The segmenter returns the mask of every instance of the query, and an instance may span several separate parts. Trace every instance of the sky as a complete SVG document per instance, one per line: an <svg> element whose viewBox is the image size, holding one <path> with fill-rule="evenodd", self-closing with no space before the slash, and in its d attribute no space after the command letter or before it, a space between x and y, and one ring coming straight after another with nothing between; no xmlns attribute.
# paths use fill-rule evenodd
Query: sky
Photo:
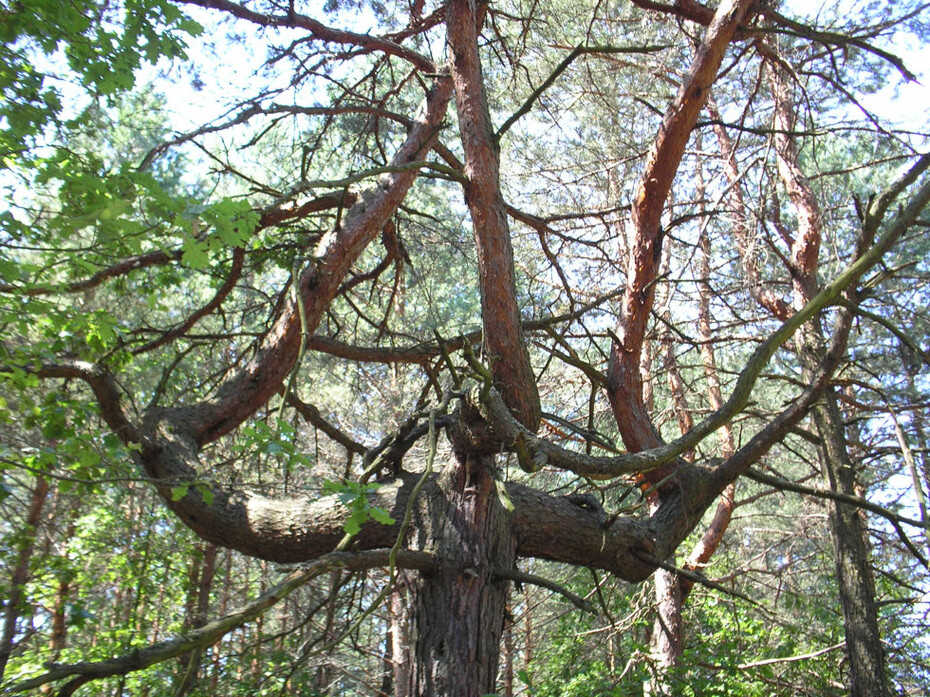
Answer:
<svg viewBox="0 0 930 697"><path fill-rule="evenodd" d="M250 74L259 64L265 48L265 42L257 36L259 29L245 22L216 24L217 12L188 6L185 10L205 27L204 35L191 40L188 53L196 70L190 73L190 64L169 65L165 62L145 68L139 76L139 84L155 83L167 98L167 107L172 119L172 126L180 131L195 128L222 114L236 97L249 97ZM884 121L908 130L926 130L930 121L930 42L902 32L894 36L892 41L876 40L878 46L901 57L910 71L917 75L917 81L906 82L898 76L881 89L862 98L861 103ZM817 8L825 3L812 3L806 0L790 0L782 6L782 13L799 20L816 20ZM352 30L361 32L369 31L376 23L371 14L361 10L348 10ZM325 23L333 20L322 10L323 0L314 0L311 6L318 6L318 11L304 10ZM844 0L840 7L851 9L862 4L856 0ZM299 33L283 30L275 38L282 41ZM236 31L243 40L235 42L227 39L226 33Z"/></svg>

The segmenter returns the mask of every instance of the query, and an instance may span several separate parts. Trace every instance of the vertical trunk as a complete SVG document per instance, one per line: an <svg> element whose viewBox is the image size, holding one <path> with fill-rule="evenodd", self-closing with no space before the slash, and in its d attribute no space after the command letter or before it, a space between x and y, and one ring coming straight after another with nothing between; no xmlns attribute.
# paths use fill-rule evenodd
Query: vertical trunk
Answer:
<svg viewBox="0 0 930 697"><path fill-rule="evenodd" d="M880 639L874 584L867 546L867 532L863 518L856 507L831 501L829 505L838 587L843 610L852 697L885 697L890 694L885 667L885 658ZM798 309L812 298L818 288L816 276L822 239L822 219L818 202L798 163L798 151L792 136L795 112L788 76L775 56L770 55L770 84L775 104L775 146L779 176L795 209L797 226L792 243L790 260L794 308ZM815 428L821 442L821 458L825 480L832 490L848 495L857 496L855 467L851 459L835 390L831 387L812 411ZM824 335L818 320L814 320L798 336L798 349L805 379L815 374L821 362L824 351Z"/></svg>
<svg viewBox="0 0 930 697"><path fill-rule="evenodd" d="M513 697L514 691L514 678L513 661L514 657L513 624L512 607L508 605L503 639L504 645L502 673L503 691L504 697Z"/></svg>
<svg viewBox="0 0 930 697"><path fill-rule="evenodd" d="M885 697L891 694L888 687L884 651L881 642L878 624L874 582L869 561L865 523L857 507L831 501L829 507L839 594L843 610L847 652L849 663L851 697ZM822 444L822 463L826 480L832 490L853 496L857 495L855 467L849 456L843 422L835 394L831 389L814 409L813 416Z"/></svg>
<svg viewBox="0 0 930 697"><path fill-rule="evenodd" d="M514 565L516 547L507 512L501 504L496 491L493 456L480 456L468 453L441 475L444 498L427 501L427 510L420 512L417 526L418 546L432 551L445 561L442 568L432 575L418 577L412 588L413 595L415 664L410 672L407 694L413 697L474 697L495 692L501 636L504 628L508 584L494 577L495 568L511 569Z"/></svg>
<svg viewBox="0 0 930 697"><path fill-rule="evenodd" d="M531 675L530 670L533 657L534 643L533 633L532 614L530 611L530 595L525 585L523 592L524 600L524 654L523 669L527 677Z"/></svg>
<svg viewBox="0 0 930 697"><path fill-rule="evenodd" d="M930 492L930 450L928 450L928 441L925 430L923 420L923 410L918 409L912 412L911 420L917 440L920 457L921 472L923 479L923 485L926 491ZM908 371L907 378L907 393L914 404L920 402L919 394L915 381L915 376Z"/></svg>
<svg viewBox="0 0 930 697"><path fill-rule="evenodd" d="M465 196L473 224L477 256L483 327L483 339L494 380L504 400L520 421L533 432L541 421L539 396L520 322L520 314L516 299L516 286L513 252L507 215L499 183L499 148L493 129L487 103L478 48L478 34L487 6L474 0L451 0L447 12L447 37L459 124L465 160Z"/></svg>
<svg viewBox="0 0 930 697"><path fill-rule="evenodd" d="M38 476L32 490L24 527L10 581L9 595L6 601L3 621L2 636L0 636L0 680L2 680L6 666L13 650L17 623L23 608L25 597L25 585L29 576L29 565L35 546L36 531L47 496L49 488L48 480Z"/></svg>
<svg viewBox="0 0 930 697"><path fill-rule="evenodd" d="M410 643L410 626L408 610L410 603L410 597L408 588L411 581L411 575L406 572L400 571L395 582L395 587L391 595L389 603L389 620L390 624L389 635L390 675L395 697L408 697L408 692L411 681L411 669L413 662Z"/></svg>
<svg viewBox="0 0 930 697"><path fill-rule="evenodd" d="M653 575L656 606L656 613L650 637L650 652L653 674L643 687L644 697L663 697L674 694L672 670L681 657L683 647L682 596L681 582L677 574L658 568ZM665 367L671 396L680 431L685 434L692 427L693 423L685 395L685 387L674 351L674 344L668 336L665 341ZM652 505L653 510L660 504L657 496Z"/></svg>
<svg viewBox="0 0 930 697"><path fill-rule="evenodd" d="M670 697L676 693L671 672L682 654L682 601L680 583L676 574L660 569L653 575L657 606L655 619L650 637L650 653L652 660L653 674L643 687L643 697Z"/></svg>
<svg viewBox="0 0 930 697"><path fill-rule="evenodd" d="M229 600L232 576L232 553L227 549L225 556L225 562L223 587L216 616L221 617L226 616ZM221 651L218 643L213 654L213 664L210 682L210 687L209 694L216 694L220 675L223 669L223 663L221 659Z"/></svg>
<svg viewBox="0 0 930 697"><path fill-rule="evenodd" d="M330 573L330 588L328 602L326 606L325 624L322 629L321 636L324 642L328 644L337 638L338 631L336 627L336 614L338 606L338 591L343 581L342 571L337 570ZM333 683L333 672L332 663L325 657L316 670L314 679L315 685L315 692L320 695L326 695L331 694Z"/></svg>
<svg viewBox="0 0 930 697"><path fill-rule="evenodd" d="M73 584L73 575L69 566L59 577L58 584L52 611L52 632L49 644L50 654L49 661L57 662L67 643L67 617L66 610L68 599L78 593ZM66 557L68 547L75 534L76 528L76 523L79 513L79 507L75 506L69 514L70 518L61 554ZM52 690L49 685L49 691L43 691L43 694L50 694Z"/></svg>
<svg viewBox="0 0 930 697"><path fill-rule="evenodd" d="M193 565L191 597L193 601L190 607L190 611L186 625L190 628L202 627L206 623L209 606L209 601L215 570L215 565L218 547L214 544L208 543L203 546ZM196 683L204 649L197 649L180 658L180 668L179 677L175 691L175 697L182 697L188 693Z"/></svg>

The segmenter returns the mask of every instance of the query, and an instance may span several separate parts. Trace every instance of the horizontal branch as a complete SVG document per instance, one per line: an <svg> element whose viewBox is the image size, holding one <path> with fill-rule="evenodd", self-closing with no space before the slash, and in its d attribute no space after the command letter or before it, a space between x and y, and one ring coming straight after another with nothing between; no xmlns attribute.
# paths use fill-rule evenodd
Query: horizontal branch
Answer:
<svg viewBox="0 0 930 697"><path fill-rule="evenodd" d="M791 481L779 476L772 476L749 468L743 475L752 480L778 489L829 500L833 500L867 510L889 520L925 529L925 524L918 520L897 514L864 498L845 494L832 490L805 486Z"/></svg>
<svg viewBox="0 0 930 697"><path fill-rule="evenodd" d="M307 348L351 361L382 363L425 363L442 355L444 349L448 352L459 351L467 344L474 344L481 340L481 329L475 330L443 339L441 348L436 341L428 341L403 347L360 346L337 341L328 337L314 336L308 338ZM559 324L579 319L589 311L624 293L621 289L596 298L590 302L578 306L574 311L521 322L522 331L533 331L544 330Z"/></svg>
<svg viewBox="0 0 930 697"><path fill-rule="evenodd" d="M306 30L315 38L321 41L353 45L371 51L377 51L404 59L420 70L429 73L434 73L436 69L434 63L427 57L394 41L368 34L363 34L332 28L308 16L292 12L285 15L266 15L227 0L179 0L183 3L222 11L260 26L273 27L296 28Z"/></svg>
<svg viewBox="0 0 930 697"><path fill-rule="evenodd" d="M97 287L111 279L120 277L141 269L173 263L181 260L184 252L183 246L170 250L156 250L128 257L103 268L86 278L67 283L52 285L25 285L0 283L0 292L31 296L38 296L59 293L74 293L83 292ZM299 192L290 192L272 205L260 210L259 221L253 233L289 220L300 219L312 213L344 206L348 207L356 202L358 195L353 192L343 190L322 194L299 205L293 204L292 200Z"/></svg>
<svg viewBox="0 0 930 697"><path fill-rule="evenodd" d="M537 575L522 572L516 569L507 570L499 569L494 569L493 575L499 578L514 581L518 583L525 583L534 585L545 588L565 597L574 605L583 611L594 614L597 612L594 608L588 601L556 583Z"/></svg>
<svg viewBox="0 0 930 697"><path fill-rule="evenodd" d="M783 663L788 663L809 660L844 647L847 643L843 641L806 654L766 659L734 665L724 665L704 663L697 663L697 665L713 670L733 672L758 668Z"/></svg>

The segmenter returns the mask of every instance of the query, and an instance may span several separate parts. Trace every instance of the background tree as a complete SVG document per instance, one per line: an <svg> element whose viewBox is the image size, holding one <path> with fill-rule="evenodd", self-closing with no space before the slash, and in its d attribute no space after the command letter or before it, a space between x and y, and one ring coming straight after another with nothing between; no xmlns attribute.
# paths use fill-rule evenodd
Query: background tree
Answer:
<svg viewBox="0 0 930 697"><path fill-rule="evenodd" d="M818 689L873 694L902 689L923 669L915 596L923 595L920 492L926 481L922 363L927 363L921 219L930 194L923 134L881 121L861 100L884 80L913 78L888 39L926 36L922 4L836 9L808 22L767 2L506 5L299 3L144 0L120 5L23 3L4 10L3 147L9 208L0 218L4 465L9 582L2 651L8 689L106 690L152 692L169 680L175 693L480 694L528 689L535 694L626 694L645 681L649 693ZM532 592L511 593L510 583L548 587L598 618L554 617ZM822 510L796 493L829 503L834 546L811 523ZM633 586L657 571L658 613ZM710 588L690 610L681 603L694 584ZM673 555L703 537L681 569ZM812 683L795 664L825 665ZM715 548L722 578L706 578ZM608 636L591 651L577 636ZM740 543L728 547L722 533L729 523ZM880 632L893 647L885 670ZM707 632L682 633L690 619Z"/></svg>

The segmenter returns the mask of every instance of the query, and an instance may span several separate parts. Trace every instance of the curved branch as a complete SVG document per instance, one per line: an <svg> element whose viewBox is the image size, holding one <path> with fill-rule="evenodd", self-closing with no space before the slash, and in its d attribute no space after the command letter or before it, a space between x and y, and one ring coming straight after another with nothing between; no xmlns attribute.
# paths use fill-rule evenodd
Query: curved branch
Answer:
<svg viewBox="0 0 930 697"><path fill-rule="evenodd" d="M768 7L762 6L760 10L760 14L774 23L787 29L793 34L828 46L832 45L841 47L854 46L874 55L891 64L907 81L916 81L917 77L904 64L898 56L870 44L862 39L844 34L816 29L791 19Z"/></svg>
<svg viewBox="0 0 930 697"><path fill-rule="evenodd" d="M581 610L593 614L597 614L596 610L588 601L556 583L540 576L519 571L518 569L507 570L501 569L495 569L493 573L495 577L512 581L519 583L526 583L545 588L568 599L571 603Z"/></svg>
<svg viewBox="0 0 930 697"><path fill-rule="evenodd" d="M366 446L354 440L350 436L339 429L324 418L316 406L302 401L294 392L289 392L286 397L287 403L295 409L305 421L321 431L331 439L340 444L349 451L363 456L367 450Z"/></svg>
<svg viewBox="0 0 930 697"><path fill-rule="evenodd" d="M266 337L263 347L248 365L225 381L214 398L198 404L177 409L196 434L198 444L211 442L236 427L278 391L292 369L298 354L302 326L310 333L315 329L350 268L369 243L374 239L403 200L420 171L409 163L420 163L433 142L451 96L451 80L440 78L428 96L425 113L418 119L387 169L374 187L361 193L357 201L347 212L341 227L326 235L320 243L312 261L299 276L299 288L306 314L301 322L296 301L290 301Z"/></svg>
<svg viewBox="0 0 930 697"><path fill-rule="evenodd" d="M132 354L138 354L153 350L183 335L195 325L200 319L216 310L223 302L235 286L242 274L244 258L244 249L237 246L233 251L232 265L226 279L210 301L190 315L184 322L153 340L140 347L133 349Z"/></svg>
<svg viewBox="0 0 930 697"><path fill-rule="evenodd" d="M632 451L657 447L661 442L643 403L640 363L646 327L654 299L655 282L661 257L662 238L661 217L688 140L722 61L725 52L752 4L752 0L724 0L718 8L695 55L689 75L666 113L650 152L632 207L632 229L626 266L626 290L620 310L620 318L616 332L617 339L612 347L608 371L608 395L624 444ZM658 471L655 476L660 479L665 475Z"/></svg>
<svg viewBox="0 0 930 697"><path fill-rule="evenodd" d="M779 476L771 476L749 468L742 476L783 491L789 491L819 498L828 499L848 504L871 512L893 522L898 522L924 529L928 527L919 520L902 516L881 506L874 504L862 497L844 494L833 490L805 486Z"/></svg>
<svg viewBox="0 0 930 697"><path fill-rule="evenodd" d="M120 390L112 373L102 365L78 360L71 360L53 364L49 363L34 369L27 366L23 369L34 374L41 378L69 378L83 380L91 389L98 403L103 419L114 433L125 443L139 443L141 439L138 427L130 421L122 407Z"/></svg>

